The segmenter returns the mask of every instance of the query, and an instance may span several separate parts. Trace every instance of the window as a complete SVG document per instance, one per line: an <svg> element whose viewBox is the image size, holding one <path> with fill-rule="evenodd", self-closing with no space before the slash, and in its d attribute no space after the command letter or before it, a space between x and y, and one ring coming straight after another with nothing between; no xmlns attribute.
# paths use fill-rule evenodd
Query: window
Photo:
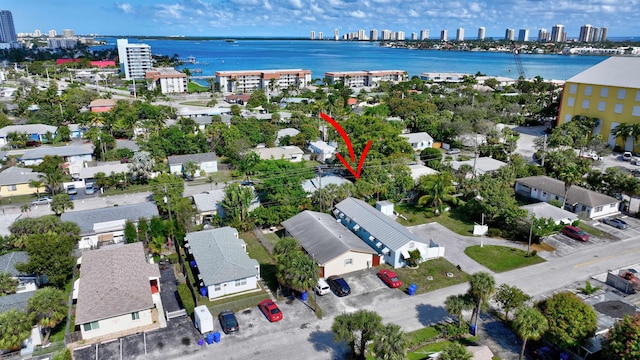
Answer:
<svg viewBox="0 0 640 360"><path fill-rule="evenodd" d="M353 265L353 259L351 258L346 259L344 260L344 264L345 266L352 265Z"/></svg>
<svg viewBox="0 0 640 360"><path fill-rule="evenodd" d="M567 103L568 106L574 106L575 104L575 98L571 97L569 97Z"/></svg>
<svg viewBox="0 0 640 360"><path fill-rule="evenodd" d="M603 210L603 206L599 206L595 208L595 212L601 212Z"/></svg>
<svg viewBox="0 0 640 360"><path fill-rule="evenodd" d="M615 113L620 114L623 112L623 104L615 104L614 111Z"/></svg>
<svg viewBox="0 0 640 360"><path fill-rule="evenodd" d="M89 331L99 329L99 323L98 321L94 321L94 322L83 324L84 331Z"/></svg>
<svg viewBox="0 0 640 360"><path fill-rule="evenodd" d="M585 109L589 109L590 105L590 100L583 100L582 104L582 108Z"/></svg>
<svg viewBox="0 0 640 360"><path fill-rule="evenodd" d="M132 320L138 320L140 317L139 312L134 312L130 314L132 315L131 316Z"/></svg>
<svg viewBox="0 0 640 360"><path fill-rule="evenodd" d="M235 281L235 285L236 287L245 286L247 284L246 277L245 279L237 280Z"/></svg>
<svg viewBox="0 0 640 360"><path fill-rule="evenodd" d="M640 116L640 106L634 106L632 111L632 115L635 116Z"/></svg>
<svg viewBox="0 0 640 360"><path fill-rule="evenodd" d="M8 190L9 191L15 191L17 190L16 185L9 185L7 186Z"/></svg>
<svg viewBox="0 0 640 360"><path fill-rule="evenodd" d="M600 97L606 98L608 95L608 91L609 89L605 87L606 88L601 88L600 91Z"/></svg>
<svg viewBox="0 0 640 360"><path fill-rule="evenodd" d="M575 84L571 84L569 88L569 93L572 94L576 94L577 90L577 85Z"/></svg>
<svg viewBox="0 0 640 360"><path fill-rule="evenodd" d="M610 203L610 208L616 208L617 206L617 204L615 203L611 204Z"/></svg>
<svg viewBox="0 0 640 360"><path fill-rule="evenodd" d="M636 101L640 102L640 91L637 91L636 94L635 101Z"/></svg>
<svg viewBox="0 0 640 360"><path fill-rule="evenodd" d="M221 285L219 284L215 284L214 287L214 291L216 292L221 291Z"/></svg>
<svg viewBox="0 0 640 360"><path fill-rule="evenodd" d="M601 111L605 111L606 106L606 102L604 101L600 101L598 104L598 110Z"/></svg>
<svg viewBox="0 0 640 360"><path fill-rule="evenodd" d="M572 119L572 115L570 114L566 114L565 117L564 121L566 122L570 122Z"/></svg>
<svg viewBox="0 0 640 360"><path fill-rule="evenodd" d="M592 86L586 86L584 90L584 95L589 96L592 94Z"/></svg>
<svg viewBox="0 0 640 360"><path fill-rule="evenodd" d="M618 92L617 99L618 99L622 100L626 98L626 90L624 89L619 89Z"/></svg>

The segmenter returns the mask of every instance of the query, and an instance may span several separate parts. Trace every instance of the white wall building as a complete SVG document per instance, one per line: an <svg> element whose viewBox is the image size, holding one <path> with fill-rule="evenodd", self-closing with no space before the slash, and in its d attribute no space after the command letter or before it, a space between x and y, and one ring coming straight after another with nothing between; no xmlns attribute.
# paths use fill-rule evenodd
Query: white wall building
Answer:
<svg viewBox="0 0 640 360"><path fill-rule="evenodd" d="M129 44L127 39L117 39L117 43L119 59L121 70L125 75L125 80L138 79L144 79L146 72L152 70L152 60L151 47L146 44Z"/></svg>
<svg viewBox="0 0 640 360"><path fill-rule="evenodd" d="M147 71L145 75L148 90L153 90L159 87L162 94L177 93L186 93L188 90L187 83L188 85L188 79L186 74L169 67L165 67L163 68L156 68L151 71Z"/></svg>

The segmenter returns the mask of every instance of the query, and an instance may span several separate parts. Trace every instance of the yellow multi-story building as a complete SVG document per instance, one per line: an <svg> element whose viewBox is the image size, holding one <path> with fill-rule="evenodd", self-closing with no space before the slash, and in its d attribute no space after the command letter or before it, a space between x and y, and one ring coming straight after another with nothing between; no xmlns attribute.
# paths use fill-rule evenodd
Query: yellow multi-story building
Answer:
<svg viewBox="0 0 640 360"><path fill-rule="evenodd" d="M611 130L622 124L640 124L640 58L634 57L611 57L567 80L564 87L558 120L558 125L569 122L576 116L582 116L601 119L592 133L599 134L612 147L618 145L628 151L634 151L640 147L640 141L635 141L636 149L632 149L634 142L632 136L625 139L615 137Z"/></svg>

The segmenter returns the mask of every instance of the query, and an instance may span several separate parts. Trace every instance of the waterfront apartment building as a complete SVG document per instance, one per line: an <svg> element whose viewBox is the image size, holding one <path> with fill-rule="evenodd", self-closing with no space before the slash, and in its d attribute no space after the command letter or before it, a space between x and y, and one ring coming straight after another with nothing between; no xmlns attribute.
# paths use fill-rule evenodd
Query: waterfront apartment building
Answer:
<svg viewBox="0 0 640 360"><path fill-rule="evenodd" d="M444 29L442 29L440 35L440 41L448 41L448 30Z"/></svg>
<svg viewBox="0 0 640 360"><path fill-rule="evenodd" d="M543 28L541 28L538 33L538 39L537 37L538 42L548 42L550 38L550 34L548 33L547 29Z"/></svg>
<svg viewBox="0 0 640 360"><path fill-rule="evenodd" d="M521 42L528 42L529 40L529 29L521 29L519 30L518 41Z"/></svg>
<svg viewBox="0 0 640 360"><path fill-rule="evenodd" d="M324 40L324 37L323 32L319 32L318 35L318 39L320 40Z"/></svg>
<svg viewBox="0 0 640 360"><path fill-rule="evenodd" d="M396 40L400 41L404 41L405 39L405 32L403 31L397 31L396 34Z"/></svg>
<svg viewBox="0 0 640 360"><path fill-rule="evenodd" d="M298 89L302 89L311 83L312 79L310 70L300 69L286 69L282 70L260 70L238 71L215 71L216 82L219 84L221 92L234 93L249 93L255 90L260 89L267 91L272 86L279 90L291 87Z"/></svg>
<svg viewBox="0 0 640 360"><path fill-rule="evenodd" d="M17 36L15 30L15 28L11 11L5 10L0 10L0 43L12 43L17 41Z"/></svg>
<svg viewBox="0 0 640 360"><path fill-rule="evenodd" d="M581 42L591 42L592 36L591 38L592 32L591 33L592 27L592 25L588 24L581 26L578 41Z"/></svg>
<svg viewBox="0 0 640 360"><path fill-rule="evenodd" d="M420 40L428 40L429 38L429 30L424 29L420 31Z"/></svg>
<svg viewBox="0 0 640 360"><path fill-rule="evenodd" d="M608 29L605 27L601 27L599 33L599 40L600 42L604 42L607 41L607 35Z"/></svg>
<svg viewBox="0 0 640 360"><path fill-rule="evenodd" d="M412 32L411 38L413 41L417 41L418 39L418 33L416 32Z"/></svg>
<svg viewBox="0 0 640 360"><path fill-rule="evenodd" d="M608 143L612 147L618 145L626 151L640 152L640 142L635 142L635 150L633 137L622 138L612 135L611 131L621 124L629 125L640 124L640 73L636 70L640 68L640 57L611 57L599 63L567 80L564 87L558 121L558 125L571 121L577 116L583 116L600 119L599 123L594 130L592 134L600 134Z"/></svg>
<svg viewBox="0 0 640 360"><path fill-rule="evenodd" d="M512 41L515 39L515 30L510 28L507 28L505 31L505 40Z"/></svg>
<svg viewBox="0 0 640 360"><path fill-rule="evenodd" d="M310 34L310 40L315 40L315 31L311 31Z"/></svg>
<svg viewBox="0 0 640 360"><path fill-rule="evenodd" d="M151 91L155 90L156 88L160 88L162 94L179 93L186 93L188 90L187 86L188 82L187 75L170 67L165 67L161 68L157 68L146 72L145 77L147 84L147 89Z"/></svg>
<svg viewBox="0 0 640 360"><path fill-rule="evenodd" d="M57 35L57 31L55 30L49 30L47 34L48 34L48 37L56 37Z"/></svg>
<svg viewBox="0 0 640 360"><path fill-rule="evenodd" d="M343 83L346 87L354 87L377 86L382 82L389 82L396 83L408 81L408 75L406 71L400 70L391 70L369 71L364 70L362 71L326 72L324 76L327 78L330 83L334 84L339 82Z"/></svg>
<svg viewBox="0 0 640 360"><path fill-rule="evenodd" d="M385 41L392 40L392 32L389 30L385 30L387 29L383 30L382 31L382 40L387 40Z"/></svg>
<svg viewBox="0 0 640 360"><path fill-rule="evenodd" d="M119 59L121 70L124 74L126 80L137 79L144 79L146 72L152 70L152 64L151 47L146 44L129 44L127 39L117 39L117 43Z"/></svg>
<svg viewBox="0 0 640 360"><path fill-rule="evenodd" d="M479 41L483 41L485 40L486 28L484 27L479 27L478 32L477 40Z"/></svg>
<svg viewBox="0 0 640 360"><path fill-rule="evenodd" d="M63 38L70 39L75 37L74 32L73 30L69 29L64 29L63 32Z"/></svg>
<svg viewBox="0 0 640 360"><path fill-rule="evenodd" d="M337 41L339 40L339 31L338 29L334 29L334 40Z"/></svg>
<svg viewBox="0 0 640 360"><path fill-rule="evenodd" d="M462 28L458 28L456 32L456 41L464 41L464 29Z"/></svg>
<svg viewBox="0 0 640 360"><path fill-rule="evenodd" d="M565 29L564 25L559 24L552 27L552 29L550 39L551 42L565 42L566 40L566 32L563 30Z"/></svg>
<svg viewBox="0 0 640 360"><path fill-rule="evenodd" d="M371 31L370 29L370 33L369 40L372 41L377 41L378 39L378 30L376 29L372 29Z"/></svg>

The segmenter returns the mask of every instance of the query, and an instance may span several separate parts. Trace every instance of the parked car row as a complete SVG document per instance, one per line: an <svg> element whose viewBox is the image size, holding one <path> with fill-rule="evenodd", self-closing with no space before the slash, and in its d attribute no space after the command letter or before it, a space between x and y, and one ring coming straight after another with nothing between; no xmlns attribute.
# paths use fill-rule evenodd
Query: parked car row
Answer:
<svg viewBox="0 0 640 360"><path fill-rule="evenodd" d="M351 291L350 287L344 278L337 276L329 276L326 280L322 278L318 279L318 283L314 289L314 290L318 295L322 296L332 292L339 297L343 297L349 295ZM391 288L398 288L402 286L402 282L394 272L387 269L383 269L378 272L377 275L385 284Z"/></svg>

